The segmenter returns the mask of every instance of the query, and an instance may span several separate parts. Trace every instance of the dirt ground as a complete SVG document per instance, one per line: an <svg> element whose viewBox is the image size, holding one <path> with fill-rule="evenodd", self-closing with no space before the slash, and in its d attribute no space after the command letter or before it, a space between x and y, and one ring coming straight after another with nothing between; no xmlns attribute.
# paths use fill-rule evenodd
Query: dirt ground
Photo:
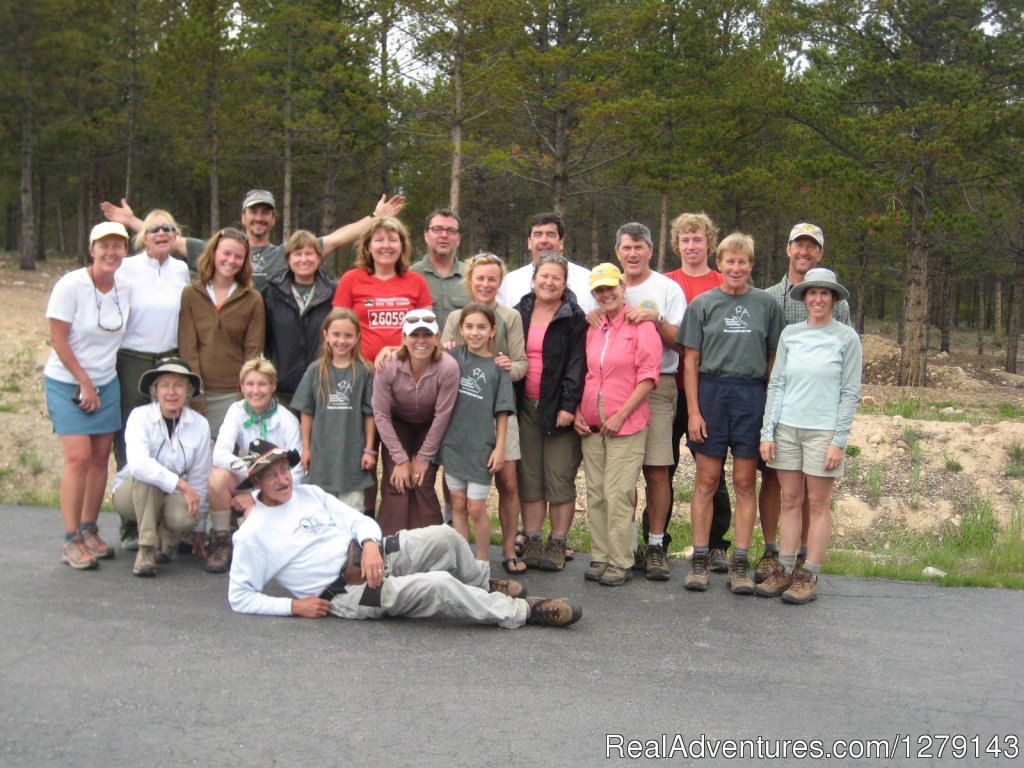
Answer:
<svg viewBox="0 0 1024 768"><path fill-rule="evenodd" d="M1024 443L1024 377L1001 373L1004 350L993 347L988 337L984 354L977 354L974 333L955 333L951 355L929 355L929 388L903 388L894 385L900 352L892 339L876 334L864 335L865 369L862 405L854 422L850 443L861 452L848 462L847 477L838 484L834 499L836 536L852 538L869 531L896 528L937 531L959 519L964 502L974 494L990 501L1004 525L1014 509L1024 509L1024 479L1006 475L1010 446ZM5 259L0 261L0 501L56 506L61 453L47 416L41 371L50 349L44 312L49 292L57 277L73 266L66 262L42 264L36 272L24 272ZM692 487L692 462L684 459L677 477L676 489ZM896 402L919 400L919 409L908 418L892 414ZM677 500L676 515L688 516L685 503ZM586 506L581 476L579 512Z"/></svg>

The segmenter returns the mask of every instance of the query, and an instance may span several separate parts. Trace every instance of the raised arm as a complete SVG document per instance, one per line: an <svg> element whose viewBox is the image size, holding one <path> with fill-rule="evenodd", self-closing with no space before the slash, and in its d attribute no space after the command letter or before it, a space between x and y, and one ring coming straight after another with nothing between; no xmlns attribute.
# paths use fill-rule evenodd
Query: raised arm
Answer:
<svg viewBox="0 0 1024 768"><path fill-rule="evenodd" d="M405 198L399 194L388 198L385 192L377 202L372 215L365 216L359 220L343 226L322 237L323 251L328 252L352 243L358 239L375 218L384 217L397 217L405 205Z"/></svg>

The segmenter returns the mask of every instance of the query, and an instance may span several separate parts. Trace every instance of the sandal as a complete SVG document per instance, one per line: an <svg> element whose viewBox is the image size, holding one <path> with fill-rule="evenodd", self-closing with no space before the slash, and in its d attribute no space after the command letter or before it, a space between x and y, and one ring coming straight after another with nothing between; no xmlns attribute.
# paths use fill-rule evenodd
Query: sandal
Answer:
<svg viewBox="0 0 1024 768"><path fill-rule="evenodd" d="M520 531L516 536L514 546L516 559L522 556L527 539L524 532Z"/></svg>
<svg viewBox="0 0 1024 768"><path fill-rule="evenodd" d="M509 558L502 559L502 564L507 573L512 574L521 574L527 570L527 565L517 557L513 557ZM516 566L522 566L521 568L517 568Z"/></svg>

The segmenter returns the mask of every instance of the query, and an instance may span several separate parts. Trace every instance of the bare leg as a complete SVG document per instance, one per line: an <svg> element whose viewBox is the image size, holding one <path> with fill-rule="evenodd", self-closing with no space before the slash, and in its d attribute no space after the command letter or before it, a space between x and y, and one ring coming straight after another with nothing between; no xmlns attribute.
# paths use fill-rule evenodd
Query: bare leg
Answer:
<svg viewBox="0 0 1024 768"><path fill-rule="evenodd" d="M756 478L758 460L754 458L739 458L733 457L733 486L736 496L735 519L735 548L740 549L749 549L750 544L757 513Z"/></svg>
<svg viewBox="0 0 1024 768"><path fill-rule="evenodd" d="M644 465L643 472L647 486L647 509L649 517L650 532L656 535L664 534L670 506L672 492L669 472L670 468L666 466L648 466Z"/></svg>
<svg viewBox="0 0 1024 768"><path fill-rule="evenodd" d="M451 504L452 518L452 527L468 541L469 539L469 531L467 501L467 495L465 490L461 491L452 491L445 486L447 492L448 492Z"/></svg>
<svg viewBox="0 0 1024 768"><path fill-rule="evenodd" d="M81 523L96 523L106 488L109 460L114 433L90 436L90 458L87 471L81 513Z"/></svg>
<svg viewBox="0 0 1024 768"><path fill-rule="evenodd" d="M515 558L515 540L521 513L518 491L517 468L517 461L506 461L495 477L495 482L499 496L499 518L503 540L503 558Z"/></svg>
<svg viewBox="0 0 1024 768"><path fill-rule="evenodd" d="M780 554L787 556L795 556L799 547L802 511L804 503L805 476L802 472L795 470L777 470L777 475L781 487L782 521L780 549Z"/></svg>
<svg viewBox="0 0 1024 768"><path fill-rule="evenodd" d="M490 517L487 512L485 500L468 500L468 513L473 522L473 533L476 550L476 559L485 561L489 560L489 553L491 533ZM453 514L455 500L453 492Z"/></svg>
<svg viewBox="0 0 1024 768"><path fill-rule="evenodd" d="M63 435L59 437L64 456L64 467L62 471L60 483L60 501L62 519L66 533L78 532L82 521L82 511L86 494L87 478L91 461L91 440L89 435Z"/></svg>
<svg viewBox="0 0 1024 768"><path fill-rule="evenodd" d="M832 529L832 521L830 505L831 497L835 478L827 477L806 476L807 496L810 509L810 533L807 539L808 552L807 561L820 566L827 551Z"/></svg>
<svg viewBox="0 0 1024 768"><path fill-rule="evenodd" d="M781 491L776 469L762 470L762 482L758 500L758 505L761 529L765 542L777 542L778 530L781 508Z"/></svg>
<svg viewBox="0 0 1024 768"><path fill-rule="evenodd" d="M572 522L575 505L574 500L556 504L552 503L549 506L551 521L551 535L557 537L566 537Z"/></svg>
<svg viewBox="0 0 1024 768"><path fill-rule="evenodd" d="M713 505L712 502L718 486L723 462L723 458L710 456L700 453L695 453L696 475L694 493L691 503L691 517L692 533L694 546L708 546Z"/></svg>

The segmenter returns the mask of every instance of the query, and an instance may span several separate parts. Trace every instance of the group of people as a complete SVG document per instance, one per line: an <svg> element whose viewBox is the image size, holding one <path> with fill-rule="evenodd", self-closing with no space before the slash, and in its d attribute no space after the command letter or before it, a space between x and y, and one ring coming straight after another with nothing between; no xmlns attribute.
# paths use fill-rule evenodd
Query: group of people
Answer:
<svg viewBox="0 0 1024 768"><path fill-rule="evenodd" d="M93 227L89 265L58 280L47 310L54 350L45 371L48 408L65 453L60 502L66 532L62 561L84 571L115 554L96 529L112 442L118 466L112 499L125 524L122 547L138 546L133 573L150 577L186 542L213 573L230 571L229 600L235 610L310 616L455 615L504 626L574 623L582 613L571 601L527 598L520 582L489 578L490 517L486 503L492 482L497 486L503 569L512 575L533 568L558 572L573 555L566 542L575 509L577 472L584 466L592 551L585 579L617 587L641 570L651 580L667 580L673 478L683 433L698 466L692 506L694 552L685 588L706 590L709 571L726 570L732 592L812 601L830 532L829 500L859 395L861 346L849 323L848 293L820 262L825 238L814 224L793 227L786 278L767 292L750 286L754 241L738 232L717 243L717 228L705 214L682 214L673 223L672 244L683 265L665 276L651 269L652 233L641 223L624 224L616 234L616 260L587 270L564 257L565 226L555 213L533 217L526 240L531 263L511 272L494 253L457 259L462 224L455 211L436 209L424 221L425 256L413 263L411 234L397 218L405 201L382 196L373 214L321 238L298 230L283 247L269 244L276 204L267 190L251 190L243 202L242 229L224 228L206 242L182 237L171 214L156 209L140 221L126 203L102 205L108 221ZM336 282L324 267L325 250L356 242L355 265ZM763 474L761 520L767 550L754 567L748 549L759 505L754 490L758 466ZM736 544L727 558L731 512L722 467L732 451ZM642 539L637 547L637 485L642 474L646 485ZM272 577L296 596L286 603L261 592ZM129 228L136 230L137 255L128 257ZM443 505L434 488L443 467Z"/></svg>

